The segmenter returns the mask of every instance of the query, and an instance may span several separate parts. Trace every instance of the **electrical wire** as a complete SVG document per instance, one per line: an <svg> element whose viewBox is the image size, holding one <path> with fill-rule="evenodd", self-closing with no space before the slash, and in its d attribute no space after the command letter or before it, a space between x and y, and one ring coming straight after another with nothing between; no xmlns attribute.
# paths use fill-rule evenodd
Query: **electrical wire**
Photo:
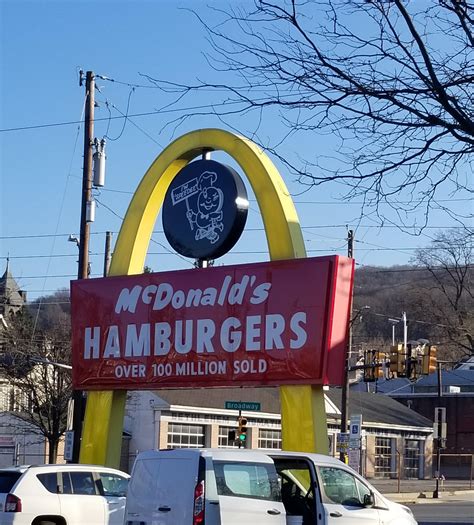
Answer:
<svg viewBox="0 0 474 525"><path fill-rule="evenodd" d="M136 128L148 138L162 149L164 149L161 143L160 143L150 134L147 131L137 124L128 116L128 121ZM116 106L107 99L105 103L107 108L109 112L109 120L105 136L107 136L110 125L111 113L109 105L118 112L125 117L125 114ZM102 188L102 190L115 192L118 193L132 194L135 192L124 191L109 189ZM128 107L127 112L128 114Z"/></svg>
<svg viewBox="0 0 474 525"><path fill-rule="evenodd" d="M414 272L420 272L426 269L423 268L407 268L385 269L380 269L380 268L368 265L358 265L357 263L355 264L373 273L391 273ZM443 271L452 269L456 269L456 266L446 266L448 267L431 268L430 271ZM468 269L474 268L474 264L469 264L465 266Z"/></svg>
<svg viewBox="0 0 474 525"><path fill-rule="evenodd" d="M56 235L59 229L61 218L63 212L68 185L71 177L72 168L78 142L81 126L79 123L74 141L73 149L70 160L66 179L60 204L59 208L58 217L56 222L55 235L52 240L52 244L46 267L46 275L48 275L51 266L52 256L55 248L56 240ZM32 333L32 338L35 335L41 308L41 301L40 301L33 324ZM84 97L81 113L80 121L82 121L84 117L86 107L86 103L88 94L86 93ZM44 289L46 286L47 277L45 277L43 284Z"/></svg>
<svg viewBox="0 0 474 525"><path fill-rule="evenodd" d="M361 205L366 204L362 201L352 201L348 202L346 201L342 202L337 200L333 201L301 201L296 199L292 201L296 205L336 205L340 206L342 203L346 204ZM461 198L449 199L438 199L435 201L441 203L448 202L471 202L472 198L465 197L467 198L459 197ZM112 188L102 188L101 190L105 192L109 192L133 195L135 191L120 190ZM370 225L360 225L360 227L369 228L399 228L399 226L386 224L381 225L372 224ZM410 204L424 202L422 199L414 199L410 200L396 200L397 204ZM424 226L423 229L430 228L442 228L446 229L453 228L463 228L467 226L464 226L453 225L455 226ZM257 199L248 199L249 202L258 203ZM347 223L343 225L339 225L336 227L346 227ZM258 211L255 208L254 211ZM414 230L417 227L413 227ZM292 195L290 191L290 196Z"/></svg>
<svg viewBox="0 0 474 525"><path fill-rule="evenodd" d="M359 248L357 252L368 252L393 251L401 253L411 255L408 250L414 251L418 250L425 251L436 251L440 248L432 247L419 248L417 247L380 247L364 248ZM77 254L26 254L17 256L7 255L0 255L0 259L7 260L15 260L34 258L60 258L77 257ZM330 251L337 252L346 248L345 244L338 247L333 247L314 249L306 249L307 253L320 253ZM233 250L231 254L265 254L269 252L264 250ZM88 256L103 256L105 252L91 252ZM118 217L119 217L115 212L102 203L99 203L105 208ZM359 263L359 266L367 268L376 268L376 267ZM149 255L160 255L164 252L148 252ZM422 267L412 269L415 271L422 271L426 269ZM169 249L155 240L154 241L165 249ZM395 271L408 271L404 269L396 269ZM440 267L441 271L446 268ZM472 265L467 265L468 268Z"/></svg>
<svg viewBox="0 0 474 525"><path fill-rule="evenodd" d="M166 250L167 254L175 256L183 260L192 266L193 264L190 260L184 257L168 248L163 244L157 241L151 237L149 242L152 242L160 246L164 249ZM111 208L100 201L96 198L96 201L101 205L120 219L123 220L123 217L121 216L117 213Z"/></svg>
<svg viewBox="0 0 474 525"><path fill-rule="evenodd" d="M54 236L59 237L69 236L70 232L68 233L46 234L11 235L6 235L0 236L0 240L11 240L34 239L54 237ZM301 225L302 230L317 229L327 229L346 228L348 224L333 224L331 225ZM381 226L360 224L360 228L396 229L400 228L392 225L382 225ZM466 229L466 226L427 226L428 229ZM243 232L260 231L265 231L265 227L256 227L252 228L246 228ZM102 235L106 233L106 231L100 231L96 232L91 232L90 235ZM162 230L154 230L152 234L161 234L165 232ZM100 192L104 192L104 188L101 188ZM118 231L112 231L112 233L118 233ZM106 204L102 203L102 204L105 208ZM360 242L356 238L355 242Z"/></svg>
<svg viewBox="0 0 474 525"><path fill-rule="evenodd" d="M127 103L126 112L124 116L124 120L122 128L118 136L114 138L110 137L107 135L111 119L111 115L109 115L109 118L107 130L105 136L105 138L111 141L115 141L120 139L125 129L128 118L129 109L130 105L131 97L134 92L135 88L131 88L128 97Z"/></svg>
<svg viewBox="0 0 474 525"><path fill-rule="evenodd" d="M226 101L228 102L208 104L197 106L192 106L184 108L162 109L128 115L127 119L131 117L136 118L161 114L166 114L180 112L186 112L191 111L212 109L221 106L226 106L240 104L240 102ZM0 129L0 133L31 130L79 124L83 124L84 120L76 121L67 121L43 124L4 128ZM92 122L100 122L110 120L127 118L121 114L121 116L103 117L94 118Z"/></svg>

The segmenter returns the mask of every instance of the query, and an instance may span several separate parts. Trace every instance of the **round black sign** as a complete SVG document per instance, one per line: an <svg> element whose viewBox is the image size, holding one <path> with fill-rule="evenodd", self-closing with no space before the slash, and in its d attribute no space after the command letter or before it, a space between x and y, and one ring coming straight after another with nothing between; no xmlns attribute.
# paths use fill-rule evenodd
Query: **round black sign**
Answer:
<svg viewBox="0 0 474 525"><path fill-rule="evenodd" d="M248 203L246 190L242 180L235 170L230 167L212 160L198 160L188 164L178 173L171 183L166 194L163 207L163 227L167 240L176 251L184 256L202 260L215 259L225 254L235 245L243 230L247 219Z"/></svg>

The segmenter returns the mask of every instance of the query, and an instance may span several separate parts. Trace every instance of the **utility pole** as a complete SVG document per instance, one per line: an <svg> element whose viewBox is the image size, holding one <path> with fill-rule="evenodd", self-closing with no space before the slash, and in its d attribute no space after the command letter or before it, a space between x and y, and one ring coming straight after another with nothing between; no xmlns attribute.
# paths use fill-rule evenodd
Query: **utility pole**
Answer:
<svg viewBox="0 0 474 525"><path fill-rule="evenodd" d="M353 323L352 316L352 299L351 302L351 307L349 319L348 350L345 364L343 386L342 384L341 401L341 419L340 432L345 434L348 430L348 416L349 394L349 373L350 359L352 348L352 327ZM347 253L348 257L353 258L354 242L354 230L348 230L348 251ZM340 460L345 462L346 456L346 452L342 450L340 452Z"/></svg>
<svg viewBox="0 0 474 525"><path fill-rule="evenodd" d="M81 210L80 229L78 279L84 279L88 278L89 254L90 227L88 220L88 209L90 205L92 194L92 176L93 154L92 149L94 130L95 79L94 74L91 70L86 73L86 100L85 111L84 134L83 173L82 190ZM80 84L82 86L82 77Z"/></svg>
<svg viewBox="0 0 474 525"><path fill-rule="evenodd" d="M78 279L87 279L89 274L89 253L90 225L88 221L88 210L91 205L92 189L92 170L93 156L92 147L94 131L95 78L93 71L87 71L85 82L86 101L85 106L84 138L83 173L81 210L79 252ZM73 397L74 404L73 413L73 428L74 434L72 458L73 464L79 461L80 446L82 431L83 407L83 392L79 390L73 390ZM80 85L83 86L83 78L81 70Z"/></svg>

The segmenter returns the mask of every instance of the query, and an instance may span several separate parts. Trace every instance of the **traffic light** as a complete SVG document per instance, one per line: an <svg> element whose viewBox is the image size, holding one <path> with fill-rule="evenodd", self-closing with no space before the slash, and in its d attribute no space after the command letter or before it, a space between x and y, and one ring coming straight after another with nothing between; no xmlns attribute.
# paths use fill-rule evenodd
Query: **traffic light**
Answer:
<svg viewBox="0 0 474 525"><path fill-rule="evenodd" d="M364 352L364 382L372 382L376 381L385 377L385 370L386 354L378 350L369 350Z"/></svg>
<svg viewBox="0 0 474 525"><path fill-rule="evenodd" d="M434 346L426 346L423 352L422 361L422 374L427 375L434 373L437 368L437 348Z"/></svg>
<svg viewBox="0 0 474 525"><path fill-rule="evenodd" d="M406 347L405 360L405 376L412 380L416 379L417 373L417 365L416 352L413 347L412 343L407 343Z"/></svg>
<svg viewBox="0 0 474 525"><path fill-rule="evenodd" d="M376 365L374 371L374 375L376 380L385 378L386 374L385 375L386 361L387 357L385 353L377 350L376 355Z"/></svg>
<svg viewBox="0 0 474 525"><path fill-rule="evenodd" d="M237 438L239 443L239 447L245 444L247 437L247 420L244 416L239 416L238 425L238 431Z"/></svg>
<svg viewBox="0 0 474 525"><path fill-rule="evenodd" d="M375 381L374 368L372 367L368 368L364 368L364 382L371 382Z"/></svg>
<svg viewBox="0 0 474 525"><path fill-rule="evenodd" d="M406 377L406 357L403 345L399 344L397 345L391 346L390 353L390 371L392 376L402 377Z"/></svg>
<svg viewBox="0 0 474 525"><path fill-rule="evenodd" d="M372 382L376 380L375 367L375 363L376 355L375 351L371 350L366 350L364 353L364 382Z"/></svg>

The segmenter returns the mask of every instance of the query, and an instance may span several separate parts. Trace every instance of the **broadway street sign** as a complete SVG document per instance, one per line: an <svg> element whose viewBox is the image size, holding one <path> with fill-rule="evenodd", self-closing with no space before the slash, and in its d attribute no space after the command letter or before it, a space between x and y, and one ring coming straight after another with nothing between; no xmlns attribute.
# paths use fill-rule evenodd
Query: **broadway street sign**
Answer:
<svg viewBox="0 0 474 525"><path fill-rule="evenodd" d="M256 402L250 402L230 401L226 401L225 404L225 409L237 410L254 411L260 411L261 409L261 404Z"/></svg>

